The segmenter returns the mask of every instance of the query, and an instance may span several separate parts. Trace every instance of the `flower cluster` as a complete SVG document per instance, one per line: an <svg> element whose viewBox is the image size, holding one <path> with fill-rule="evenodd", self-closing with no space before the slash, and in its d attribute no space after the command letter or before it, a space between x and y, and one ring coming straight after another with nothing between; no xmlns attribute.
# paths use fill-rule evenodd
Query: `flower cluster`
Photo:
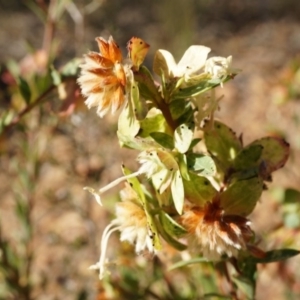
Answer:
<svg viewBox="0 0 300 300"><path fill-rule="evenodd" d="M140 38L134 37L128 43L128 58L124 60L120 50L111 36L107 41L102 38L96 38L101 53L91 52L86 55L81 66L81 74L78 81L89 108L96 107L101 118L110 111L114 113L122 107L122 111L118 121L118 136L121 146L141 151L137 157L141 167L134 173L122 166L124 175L99 190L89 187L85 188L93 194L101 206L101 195L111 188L125 181L125 187L121 192L121 202L116 204L115 219L107 226L102 235L100 260L91 268L100 270L101 280L107 269L106 254L109 236L116 231L120 231L120 240L134 244L136 253L144 252L157 253L162 248L162 239L178 250L186 248L213 261L248 255L264 254L256 246L255 236L247 217L254 209L265 187L265 181L269 179L272 172L284 166L289 154L289 145L280 138L267 137L255 141L245 147L241 138L236 135L232 129L214 118L214 113L218 109L221 98L216 97L215 89L233 78L236 74L232 66L232 57L208 57L211 48L196 45L189 47L177 64L171 53L165 50L158 50L155 55L153 65L153 72L162 78L160 82L154 81L150 71L142 64L150 46ZM196 138L201 130L202 139Z"/></svg>

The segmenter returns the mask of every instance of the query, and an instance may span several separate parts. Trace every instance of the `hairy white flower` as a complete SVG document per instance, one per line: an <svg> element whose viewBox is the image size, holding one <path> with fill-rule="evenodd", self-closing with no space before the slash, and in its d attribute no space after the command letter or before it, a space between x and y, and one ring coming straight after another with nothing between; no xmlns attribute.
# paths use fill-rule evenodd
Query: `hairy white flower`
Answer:
<svg viewBox="0 0 300 300"><path fill-rule="evenodd" d="M207 60L205 64L205 72L211 74L212 78L222 78L230 74L230 70L232 61L232 56L230 56L226 58L224 57L212 57Z"/></svg>
<svg viewBox="0 0 300 300"><path fill-rule="evenodd" d="M103 232L100 248L100 257L98 262L90 267L92 269L99 269L99 278L102 280L107 270L108 263L106 259L106 254L109 237L114 231L120 231L120 241L127 241L131 244L135 244L135 249L136 253L147 251L151 253L155 252L153 243L152 234L148 225L146 213L141 204L135 191L126 183L126 187L120 193L122 201L116 204L116 218L107 226Z"/></svg>

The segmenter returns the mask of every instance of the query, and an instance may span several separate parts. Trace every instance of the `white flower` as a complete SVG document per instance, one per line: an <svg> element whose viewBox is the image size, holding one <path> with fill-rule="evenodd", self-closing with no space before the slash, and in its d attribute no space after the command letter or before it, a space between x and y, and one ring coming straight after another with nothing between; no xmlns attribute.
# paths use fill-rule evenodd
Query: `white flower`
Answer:
<svg viewBox="0 0 300 300"><path fill-rule="evenodd" d="M211 74L212 78L222 78L230 74L230 70L232 61L232 56L230 56L226 58L224 57L212 57L207 60L205 64L205 72Z"/></svg>
<svg viewBox="0 0 300 300"><path fill-rule="evenodd" d="M174 205L178 213L181 214L182 212L184 201L184 191L183 180L179 168L178 164L175 158L171 152L162 149L151 150L144 151L138 156L138 160L142 165L139 170L144 173L152 182L155 189L159 195L163 194L165 191L170 190L173 198Z"/></svg>
<svg viewBox="0 0 300 300"><path fill-rule="evenodd" d="M207 56L211 49L207 47L203 46L193 45L188 48L181 59L177 65L174 58L172 54L165 50L158 50L155 55L154 60L153 69L156 74L160 76L162 72L166 79L175 78L179 78L184 77L188 78L193 75L200 71L205 65L206 60Z"/></svg>
<svg viewBox="0 0 300 300"><path fill-rule="evenodd" d="M144 174L148 179L151 179L154 186L157 191L161 194L169 187L171 186L174 203L177 210L181 215L184 198L183 183L180 172L178 164L171 152L169 152L163 149L157 149L155 150L147 150L140 153L137 159L141 165L138 171L118 178L112 182L105 186L99 189L98 191L90 187L84 187L84 189L90 192L95 198L98 204L102 206L101 197L102 194L122 182L128 179L139 176Z"/></svg>
<svg viewBox="0 0 300 300"><path fill-rule="evenodd" d="M152 234L148 226L146 213L140 203L136 192L127 183L126 186L120 193L122 201L116 204L116 218L103 231L101 243L101 252L99 260L96 264L91 266L90 269L99 269L99 278L102 280L106 272L108 264L106 260L106 254L109 237L114 231L121 231L120 241L127 241L131 244L135 244L135 249L136 253L143 251L155 252L153 243Z"/></svg>

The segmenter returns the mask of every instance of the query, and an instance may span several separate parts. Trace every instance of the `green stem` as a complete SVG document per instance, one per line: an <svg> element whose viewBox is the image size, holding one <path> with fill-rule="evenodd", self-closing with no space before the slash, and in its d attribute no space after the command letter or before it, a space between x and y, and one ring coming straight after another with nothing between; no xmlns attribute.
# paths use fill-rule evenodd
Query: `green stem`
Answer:
<svg viewBox="0 0 300 300"><path fill-rule="evenodd" d="M170 128L174 131L178 126L177 122L173 119L168 105L166 102L166 99L163 98L160 93L157 85L155 85L154 81L150 73L147 69L143 68L145 69L141 69L137 72L134 72L134 79L138 82L139 86L140 95L144 97L146 100L151 99L151 100L155 105L158 109L160 109L166 121Z"/></svg>
<svg viewBox="0 0 300 300"><path fill-rule="evenodd" d="M169 107L164 101L159 102L161 103L157 103L158 108L161 110L164 117L167 123L172 130L175 131L175 130L179 125L172 117Z"/></svg>

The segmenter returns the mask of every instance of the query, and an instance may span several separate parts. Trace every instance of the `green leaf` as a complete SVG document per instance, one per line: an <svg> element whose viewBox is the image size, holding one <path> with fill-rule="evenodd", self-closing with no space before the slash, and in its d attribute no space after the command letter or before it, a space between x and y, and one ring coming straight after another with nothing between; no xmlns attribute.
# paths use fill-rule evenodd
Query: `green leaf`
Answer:
<svg viewBox="0 0 300 300"><path fill-rule="evenodd" d="M80 68L79 67L82 62L82 59L80 58L75 58L71 60L66 64L64 65L60 72L62 77L77 77L79 73Z"/></svg>
<svg viewBox="0 0 300 300"><path fill-rule="evenodd" d="M300 227L300 192L297 190L290 188L286 189L281 189L281 191L280 200L283 204L282 208L283 212L284 223L286 227L291 228L296 228Z"/></svg>
<svg viewBox="0 0 300 300"><path fill-rule="evenodd" d="M138 195L141 202L142 207L143 207L146 214L148 226L150 231L151 231L153 239L152 238L154 248L157 250L160 250L162 246L161 245L161 241L160 243L158 232L153 215L151 214L149 204L146 199L146 197L143 191L143 189L139 181L136 177L134 177L127 180L128 182L136 192ZM122 168L124 175L128 175L132 173L130 170L124 167Z"/></svg>
<svg viewBox="0 0 300 300"><path fill-rule="evenodd" d="M300 225L300 213L296 211L294 212L292 212L284 213L284 224L287 228L291 228L295 229L299 227Z"/></svg>
<svg viewBox="0 0 300 300"><path fill-rule="evenodd" d="M193 131L193 126L186 124L182 124L178 127L177 127L174 133L174 140L175 148L181 153L186 153L189 149L191 143L193 139L194 132Z"/></svg>
<svg viewBox="0 0 300 300"><path fill-rule="evenodd" d="M121 147L127 147L125 148L135 149L141 151L158 147L158 144L151 138L142 138L138 136L134 137L126 135L125 135L121 132L118 129L117 133L119 141Z"/></svg>
<svg viewBox="0 0 300 300"><path fill-rule="evenodd" d="M154 102L158 103L162 101L162 99L154 80L151 74L148 69L144 66L141 66L137 72L134 72L134 78L138 83L140 93L142 97L147 100L154 100Z"/></svg>
<svg viewBox="0 0 300 300"><path fill-rule="evenodd" d="M152 108L148 113L146 118L145 119L140 121L140 127L141 127L140 131L139 136L144 138L149 137L151 133L156 132L162 132L167 133L171 132L162 113L158 109Z"/></svg>
<svg viewBox="0 0 300 300"><path fill-rule="evenodd" d="M220 203L222 207L227 215L237 215L246 216L250 214L253 210L262 193L263 189L263 180L258 177L254 177L249 179L237 181L232 183L225 191L220 194Z"/></svg>
<svg viewBox="0 0 300 300"><path fill-rule="evenodd" d="M181 236L186 234L188 232L172 218L166 213L162 211L161 210L159 215L161 223L161 224L166 232L167 233L172 236L181 237Z"/></svg>
<svg viewBox="0 0 300 300"><path fill-rule="evenodd" d="M186 101L186 99L175 99L170 102L169 107L171 114L173 119L176 120L178 119L188 111L192 110L192 108L189 101Z"/></svg>
<svg viewBox="0 0 300 300"><path fill-rule="evenodd" d="M204 140L208 151L214 155L220 163L223 169L228 169L232 162L236 157L237 155L242 149L242 144L240 140L236 135L235 132L226 125L218 121L214 121L214 127L210 129L210 123L208 122L203 126L204 132Z"/></svg>
<svg viewBox="0 0 300 300"><path fill-rule="evenodd" d="M27 105L30 103L31 97L31 91L28 83L20 76L19 75L18 81L20 92Z"/></svg>
<svg viewBox="0 0 300 300"><path fill-rule="evenodd" d="M134 138L138 133L140 128L140 125L138 120L136 120L134 112L132 105L133 104L129 101L120 114L118 121L118 135L124 136L128 139L130 140Z"/></svg>
<svg viewBox="0 0 300 300"><path fill-rule="evenodd" d="M161 170L152 175L151 179L154 187L156 191L160 194L162 194L166 189L166 188L170 186L170 184L172 177L172 172L169 170L165 168Z"/></svg>
<svg viewBox="0 0 300 300"><path fill-rule="evenodd" d="M191 154L187 154L187 163L189 170L196 172L198 175L205 176L214 176L216 172L216 166L214 161L210 156L202 155L204 154L189 153Z"/></svg>
<svg viewBox="0 0 300 300"><path fill-rule="evenodd" d="M255 144L257 145L250 145L244 148L237 156L234 161L234 168L238 169L238 170L250 168L259 165L259 160L262 154L263 150L263 146L261 145Z"/></svg>
<svg viewBox="0 0 300 300"><path fill-rule="evenodd" d="M212 300L219 299L228 300L232 300L232 297L219 294L215 293L206 293L206 295L205 293L201 299L205 300L206 299L214 299Z"/></svg>
<svg viewBox="0 0 300 300"><path fill-rule="evenodd" d="M185 154L183 154L179 153L177 156L180 172L182 176L185 180L190 180L188 169L187 162L187 158Z"/></svg>
<svg viewBox="0 0 300 300"><path fill-rule="evenodd" d="M176 209L179 215L181 215L183 210L184 200L184 189L183 180L179 170L178 170L176 171L175 171L171 185L171 190L174 203Z"/></svg>
<svg viewBox="0 0 300 300"><path fill-rule="evenodd" d="M53 65L52 65L50 69L51 70L50 73L52 78L53 84L57 86L61 84L61 82L62 82L60 73L55 69Z"/></svg>
<svg viewBox="0 0 300 300"><path fill-rule="evenodd" d="M184 99L197 96L219 85L221 82L220 80L216 81L213 81L205 79L201 82L200 82L196 85L184 88L180 88L174 96L177 98L181 98Z"/></svg>
<svg viewBox="0 0 300 300"><path fill-rule="evenodd" d="M2 129L9 124L10 124L13 119L15 115L15 112L12 110L6 110L4 111L3 111L0 117L0 128Z"/></svg>
<svg viewBox="0 0 300 300"><path fill-rule="evenodd" d="M155 141L163 147L170 150L174 149L174 144L173 137L165 133L161 132L153 132L149 134Z"/></svg>
<svg viewBox="0 0 300 300"><path fill-rule="evenodd" d="M190 172L189 174L190 178L190 180L188 181L184 179L183 182L184 182L185 196L189 201L199 206L203 206L206 202L210 201L215 197L218 192L216 190L211 184L209 180L205 177L199 176L194 174Z"/></svg>
<svg viewBox="0 0 300 300"><path fill-rule="evenodd" d="M52 79L50 72L46 72L48 73L42 75L40 74L34 74L34 80L36 88L39 92L42 92L46 90L53 84Z"/></svg>
<svg viewBox="0 0 300 300"><path fill-rule="evenodd" d="M176 249L180 251L186 250L187 246L181 243L172 236L166 232L163 226L158 222L157 227L158 225L159 231L164 240L170 245Z"/></svg>
<svg viewBox="0 0 300 300"><path fill-rule="evenodd" d="M284 192L283 198L284 204L288 204L293 203L300 204L300 191L291 188L287 188Z"/></svg>
<svg viewBox="0 0 300 300"><path fill-rule="evenodd" d="M258 145L262 146L263 150L259 162L264 164L265 173L270 174L276 170L284 166L289 156L290 148L289 144L285 140L281 138L275 137L265 137L253 142L248 146Z"/></svg>
<svg viewBox="0 0 300 300"><path fill-rule="evenodd" d="M160 211L159 216L159 221L157 224L160 233L166 242L173 247L178 250L181 251L185 250L187 247L186 245L181 243L173 237L175 236L178 237L186 233L185 229L182 227L177 223L168 215L162 211Z"/></svg>
<svg viewBox="0 0 300 300"><path fill-rule="evenodd" d="M300 254L300 252L299 250L291 249L280 249L278 250L273 250L266 252L264 257L262 258L253 257L249 258L252 262L259 263L270 263L274 262L283 261L287 259L291 258L299 254Z"/></svg>
<svg viewBox="0 0 300 300"><path fill-rule="evenodd" d="M193 149L193 147L197 145L201 140L201 138L197 138L193 139L191 143L190 148L189 150Z"/></svg>
<svg viewBox="0 0 300 300"><path fill-rule="evenodd" d="M174 264L170 267L168 268L168 272L169 271L179 268L187 266L193 264L204 263L208 263L208 260L206 258L202 257L196 257L198 258L189 259L191 260L181 261L179 262Z"/></svg>
<svg viewBox="0 0 300 300"><path fill-rule="evenodd" d="M245 298L251 300L255 299L255 285L253 281L247 278L241 276L239 277L231 277L233 281L237 286L239 291L240 291L248 298Z"/></svg>

